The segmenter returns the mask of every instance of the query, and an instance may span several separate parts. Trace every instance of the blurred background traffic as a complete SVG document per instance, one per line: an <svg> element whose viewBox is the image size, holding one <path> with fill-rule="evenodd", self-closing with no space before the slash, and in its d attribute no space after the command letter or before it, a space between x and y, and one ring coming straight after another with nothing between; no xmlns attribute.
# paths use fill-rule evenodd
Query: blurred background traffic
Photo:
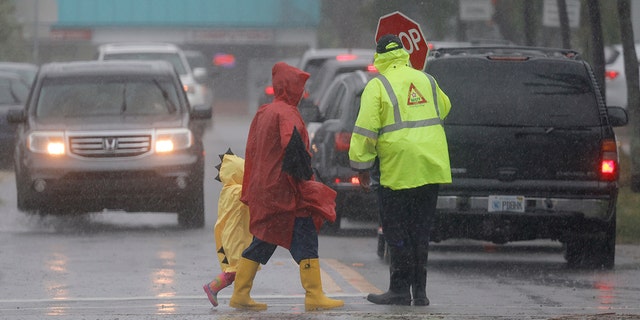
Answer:
<svg viewBox="0 0 640 320"><path fill-rule="evenodd" d="M565 3L568 18L570 47L584 53L590 52L593 41L589 12L592 1L568 0L450 0L410 0L399 3L380 0L341 1L337 0L270 0L256 1L158 0L154 1L46 0L0 0L0 60L38 65L54 61L94 60L100 45L116 42L165 42L175 44L186 51L192 68L205 68L207 77L205 83L212 89L214 112L232 111L252 115L268 88L271 66L278 60L296 61L310 48L358 48L373 49L375 32L379 17L394 11L400 11L419 23L428 41L434 43L501 43L553 47L562 47L566 39L560 29L557 3ZM599 6L606 62L611 63L606 75L612 86L625 77L621 62L621 36L615 0L596 1ZM617 105L626 105L624 85L616 86L618 91L610 96ZM640 19L640 3L631 0L632 20Z"/></svg>

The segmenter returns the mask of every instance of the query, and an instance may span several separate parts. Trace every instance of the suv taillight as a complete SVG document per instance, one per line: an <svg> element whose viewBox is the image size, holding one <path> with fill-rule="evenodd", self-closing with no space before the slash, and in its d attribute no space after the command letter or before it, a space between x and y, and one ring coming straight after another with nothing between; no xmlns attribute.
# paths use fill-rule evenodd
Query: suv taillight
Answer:
<svg viewBox="0 0 640 320"><path fill-rule="evenodd" d="M616 79L619 75L619 72L614 70L607 70L605 73L605 79L608 80L612 80Z"/></svg>
<svg viewBox="0 0 640 320"><path fill-rule="evenodd" d="M601 145L600 176L602 181L614 181L618 179L619 169L618 157L617 152L617 145L615 140L604 140Z"/></svg>
<svg viewBox="0 0 640 320"><path fill-rule="evenodd" d="M335 150L338 151L348 151L350 147L351 133L352 132L338 132L334 134Z"/></svg>
<svg viewBox="0 0 640 320"><path fill-rule="evenodd" d="M347 183L358 186L360 183L359 178L357 175L353 175L355 176L344 178L342 178L338 177L334 179L334 183L336 184Z"/></svg>

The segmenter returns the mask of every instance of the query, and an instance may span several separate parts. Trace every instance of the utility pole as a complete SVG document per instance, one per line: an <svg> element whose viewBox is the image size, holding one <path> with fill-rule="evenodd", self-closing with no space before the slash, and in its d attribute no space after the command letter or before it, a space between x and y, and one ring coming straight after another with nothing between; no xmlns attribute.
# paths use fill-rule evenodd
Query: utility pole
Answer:
<svg viewBox="0 0 640 320"><path fill-rule="evenodd" d="M559 16L560 28L562 41L562 45L564 49L571 49L570 36L570 31L569 20L567 11L567 7L566 0L557 0L558 12Z"/></svg>
<svg viewBox="0 0 640 320"><path fill-rule="evenodd" d="M638 70L638 64L637 55L634 42L634 32L632 24L631 4L631 0L618 0L617 5L623 49L623 53L627 86L627 109L629 116L631 168L631 190L635 192L640 192L640 139L638 135L640 132L640 76Z"/></svg>
<svg viewBox="0 0 640 320"><path fill-rule="evenodd" d="M604 84L604 77L605 69L603 37L599 0L587 0L586 3L589 16L589 23L591 31L591 40L590 46L592 62L592 66L594 70L595 76L599 84ZM606 93L604 89L604 85L601 85L601 92L603 99Z"/></svg>

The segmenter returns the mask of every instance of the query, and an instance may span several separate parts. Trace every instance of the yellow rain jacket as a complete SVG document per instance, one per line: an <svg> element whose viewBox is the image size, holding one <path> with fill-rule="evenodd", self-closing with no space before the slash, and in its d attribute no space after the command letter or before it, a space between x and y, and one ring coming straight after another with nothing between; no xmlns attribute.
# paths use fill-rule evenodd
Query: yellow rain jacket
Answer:
<svg viewBox="0 0 640 320"><path fill-rule="evenodd" d="M380 184L393 190L413 188L428 184L451 183L451 174L447 142L442 122L449 113L451 106L448 96L441 90L432 76L408 66L409 54L404 50L393 50L385 53L376 53L374 57L374 65L381 74L366 85L361 98L360 109L350 143L349 155L351 167L359 171L371 169L377 157L380 161Z"/></svg>
<svg viewBox="0 0 640 320"><path fill-rule="evenodd" d="M214 231L217 255L223 272L235 272L237 264L244 249L248 247L251 242L253 237L249 230L249 207L240 201L244 169L244 159L232 154L224 154L219 173L220 180L223 184L218 203L218 213Z"/></svg>

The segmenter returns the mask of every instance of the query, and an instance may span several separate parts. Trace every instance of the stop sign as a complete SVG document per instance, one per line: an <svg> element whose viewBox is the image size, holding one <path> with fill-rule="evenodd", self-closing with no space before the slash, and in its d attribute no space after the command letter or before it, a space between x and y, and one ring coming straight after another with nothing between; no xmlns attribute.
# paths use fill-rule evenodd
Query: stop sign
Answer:
<svg viewBox="0 0 640 320"><path fill-rule="evenodd" d="M419 24L400 12L398 11L382 16L379 20L375 37L376 44L380 37L386 34L392 34L396 35L401 39L405 49L410 53L410 62L412 67L419 70L423 70L425 66L428 52L427 43L420 28Z"/></svg>

